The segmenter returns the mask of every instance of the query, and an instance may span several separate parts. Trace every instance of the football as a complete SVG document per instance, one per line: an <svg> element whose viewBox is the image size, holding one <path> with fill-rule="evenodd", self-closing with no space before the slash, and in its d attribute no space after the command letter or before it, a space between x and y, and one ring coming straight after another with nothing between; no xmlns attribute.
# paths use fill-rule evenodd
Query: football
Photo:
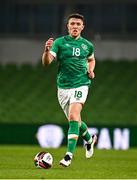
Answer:
<svg viewBox="0 0 137 180"><path fill-rule="evenodd" d="M37 154L36 155L34 158L34 163L37 168L41 168L48 169L52 167L53 163L53 159L52 155L48 152L40 152Z"/></svg>

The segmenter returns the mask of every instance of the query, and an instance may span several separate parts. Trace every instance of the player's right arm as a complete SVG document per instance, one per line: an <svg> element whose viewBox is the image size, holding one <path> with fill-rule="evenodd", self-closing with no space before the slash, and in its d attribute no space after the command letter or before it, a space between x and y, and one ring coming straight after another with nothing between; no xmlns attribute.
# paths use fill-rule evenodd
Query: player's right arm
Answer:
<svg viewBox="0 0 137 180"><path fill-rule="evenodd" d="M55 58L50 52L50 50L53 44L53 38L50 38L46 41L44 51L42 57L42 63L44 66L48 66L54 59Z"/></svg>

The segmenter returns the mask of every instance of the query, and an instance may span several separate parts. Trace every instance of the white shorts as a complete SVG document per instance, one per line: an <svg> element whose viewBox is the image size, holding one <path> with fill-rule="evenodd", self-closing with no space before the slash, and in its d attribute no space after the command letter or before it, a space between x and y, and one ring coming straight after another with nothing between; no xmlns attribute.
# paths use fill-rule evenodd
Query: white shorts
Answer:
<svg viewBox="0 0 137 180"><path fill-rule="evenodd" d="M64 89L58 88L58 99L59 103L63 110L66 116L67 118L68 116L68 109L70 104L73 103L78 102L84 104L87 98L89 87L87 86L80 86L82 87L68 89Z"/></svg>

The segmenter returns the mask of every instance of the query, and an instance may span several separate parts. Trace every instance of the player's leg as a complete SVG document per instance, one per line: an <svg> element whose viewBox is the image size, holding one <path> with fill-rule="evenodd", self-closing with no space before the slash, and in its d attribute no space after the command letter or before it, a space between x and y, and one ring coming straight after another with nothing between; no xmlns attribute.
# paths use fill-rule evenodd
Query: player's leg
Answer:
<svg viewBox="0 0 137 180"><path fill-rule="evenodd" d="M69 123L68 137L67 152L65 156L60 162L60 164L66 167L70 165L71 163L72 158L74 150L75 150L76 145L79 133L79 127L77 121L68 121ZM63 110L68 120L69 110L70 95L71 94L69 89L62 89L58 88L58 99L59 103ZM72 137L72 133L74 135L76 136L73 136L75 138L69 138Z"/></svg>
<svg viewBox="0 0 137 180"><path fill-rule="evenodd" d="M70 108L65 108L64 111L69 121L70 119L73 123L74 120L78 122L77 126L78 128L81 123L81 117L80 115L82 108L83 105L86 100L88 92L88 86L81 86L83 87L75 88L71 89L69 93L70 95L69 102L70 106L67 106ZM72 152L71 148L72 148L73 147L73 151L74 149L75 150L77 142L77 139L71 138L69 137L73 137L68 135L68 139L68 143L66 156L61 160L61 164L65 164L70 165L73 154L74 151ZM70 147L71 142L70 144L69 142L70 142L73 141L72 146L72 147ZM69 135L69 132L71 128L70 127L68 133Z"/></svg>
<svg viewBox="0 0 137 180"><path fill-rule="evenodd" d="M86 158L89 158L93 156L94 150L94 144L95 144L97 140L97 136L95 135L91 136L88 130L88 128L85 122L82 121L81 123L80 130L80 135L86 142L85 146L86 148Z"/></svg>
<svg viewBox="0 0 137 180"><path fill-rule="evenodd" d="M89 132L88 129L88 128L85 122L83 121L81 121L80 130L80 135L87 143L91 143L92 141L92 137Z"/></svg>
<svg viewBox="0 0 137 180"><path fill-rule="evenodd" d="M70 165L71 163L71 162L73 155L74 152L77 144L77 142L79 135L79 121L81 120L80 117L80 113L82 109L82 104L80 103L72 103L71 105L70 103L68 115L69 125L68 136L67 151L64 158L60 161L60 164L66 167Z"/></svg>

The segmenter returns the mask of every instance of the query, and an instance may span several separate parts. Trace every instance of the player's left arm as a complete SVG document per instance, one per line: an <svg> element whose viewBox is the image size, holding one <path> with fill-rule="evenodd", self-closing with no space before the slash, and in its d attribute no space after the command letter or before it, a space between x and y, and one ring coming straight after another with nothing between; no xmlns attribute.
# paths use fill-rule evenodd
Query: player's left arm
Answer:
<svg viewBox="0 0 137 180"><path fill-rule="evenodd" d="M94 70L95 68L95 60L94 53L89 57L88 57L87 61L88 59L88 74L91 79L93 79L95 76Z"/></svg>

